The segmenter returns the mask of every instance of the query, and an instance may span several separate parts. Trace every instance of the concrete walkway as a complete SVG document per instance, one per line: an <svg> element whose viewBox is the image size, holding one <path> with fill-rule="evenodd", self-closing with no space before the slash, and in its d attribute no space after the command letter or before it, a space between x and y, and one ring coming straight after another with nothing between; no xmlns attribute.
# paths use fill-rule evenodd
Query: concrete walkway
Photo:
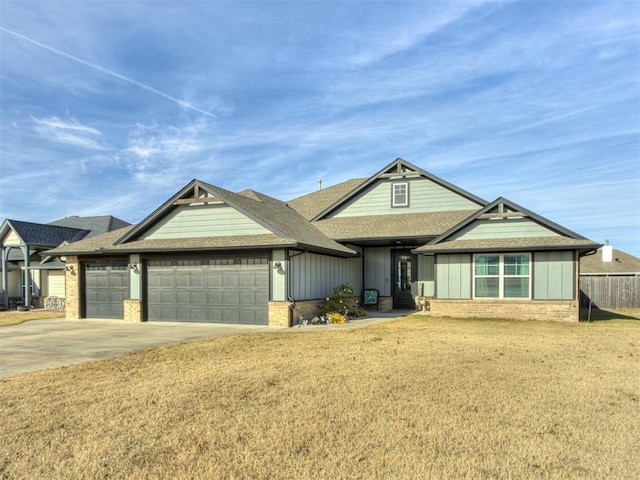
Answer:
<svg viewBox="0 0 640 480"><path fill-rule="evenodd" d="M286 328L281 328L258 325L246 325L181 322L158 322L128 323L121 320L99 319L87 319L75 320L57 319L29 321L22 324L0 328L0 379L20 374L97 360L111 358L163 345L199 340L229 334L261 332L298 331L315 331L358 328L390 320L407 312L396 312L381 314L374 313L370 316L351 321L348 325L313 326Z"/></svg>

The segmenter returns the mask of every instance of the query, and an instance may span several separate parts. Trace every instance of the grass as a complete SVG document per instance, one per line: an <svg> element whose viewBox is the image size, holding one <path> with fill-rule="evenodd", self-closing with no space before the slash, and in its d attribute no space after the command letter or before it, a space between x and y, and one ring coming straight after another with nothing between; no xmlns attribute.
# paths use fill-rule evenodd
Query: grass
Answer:
<svg viewBox="0 0 640 480"><path fill-rule="evenodd" d="M519 478L640 478L640 429L640 323L626 320L580 324L494 320L458 320L411 316L362 329L326 331L293 329L287 332L228 336L204 341L159 348L115 359L12 377L0 383L0 478L220 478L295 479Z"/></svg>
<svg viewBox="0 0 640 480"><path fill-rule="evenodd" d="M33 310L24 312L14 311L4 311L0 312L0 327L17 325L28 321L46 319L64 318L65 314L64 312L54 312L42 310Z"/></svg>

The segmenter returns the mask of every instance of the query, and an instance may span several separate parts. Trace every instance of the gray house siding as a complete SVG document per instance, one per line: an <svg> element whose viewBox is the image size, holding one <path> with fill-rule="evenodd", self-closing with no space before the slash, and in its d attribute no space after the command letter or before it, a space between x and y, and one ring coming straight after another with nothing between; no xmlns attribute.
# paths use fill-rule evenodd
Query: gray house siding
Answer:
<svg viewBox="0 0 640 480"><path fill-rule="evenodd" d="M292 257L289 262L290 286L291 295L296 301L324 299L330 295L334 288L342 284L349 283L353 286L354 292L358 295L362 290L362 257L346 259L310 253L300 254Z"/></svg>
<svg viewBox="0 0 640 480"><path fill-rule="evenodd" d="M533 259L533 298L537 300L573 300L575 297L575 259L574 252L570 251L563 251L559 252L535 252Z"/></svg>
<svg viewBox="0 0 640 480"><path fill-rule="evenodd" d="M477 220L451 237L452 240L467 240L490 239L534 237L554 237L560 235L531 220L524 218L513 218L511 219L481 220Z"/></svg>
<svg viewBox="0 0 640 480"><path fill-rule="evenodd" d="M378 289L381 296L391 296L390 280L391 270L391 247L374 247L364 249L364 267L365 273L364 284L364 288L371 289Z"/></svg>
<svg viewBox="0 0 640 480"><path fill-rule="evenodd" d="M411 213L477 209L478 205L456 193L425 178L414 178L403 180L381 180L339 209L332 216L336 217L363 216L370 215L373 211L377 215L385 215ZM405 207L392 207L391 203L392 195L392 185L396 183L405 183L409 183L409 205Z"/></svg>
<svg viewBox="0 0 640 480"><path fill-rule="evenodd" d="M150 229L142 239L165 239L226 236L253 235L272 233L271 231L233 208L223 204L216 204L212 205L182 206L172 212L159 224Z"/></svg>
<svg viewBox="0 0 640 480"><path fill-rule="evenodd" d="M437 255L435 263L436 277L436 297L442 299L471 299L471 274L472 260L470 254L443 254Z"/></svg>
<svg viewBox="0 0 640 480"><path fill-rule="evenodd" d="M421 295L431 297L435 295L435 256L417 255L418 268L417 287L416 295Z"/></svg>

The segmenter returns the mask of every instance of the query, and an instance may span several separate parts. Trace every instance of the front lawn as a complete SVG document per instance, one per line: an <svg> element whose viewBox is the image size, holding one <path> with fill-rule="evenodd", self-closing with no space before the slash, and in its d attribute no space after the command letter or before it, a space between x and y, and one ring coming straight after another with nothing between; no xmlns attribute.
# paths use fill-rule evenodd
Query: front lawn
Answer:
<svg viewBox="0 0 640 480"><path fill-rule="evenodd" d="M4 311L0 312L0 327L7 326L17 325L28 321L46 319L65 318L65 312L54 312L43 310L33 310L22 312L13 310L11 311Z"/></svg>
<svg viewBox="0 0 640 480"><path fill-rule="evenodd" d="M640 321L628 320L574 324L527 321L441 319L413 316L356 330L321 330L239 335L159 348L115 359L18 376L0 382L0 478L246 478L271 479L556 478L640 478L640 428Z"/></svg>

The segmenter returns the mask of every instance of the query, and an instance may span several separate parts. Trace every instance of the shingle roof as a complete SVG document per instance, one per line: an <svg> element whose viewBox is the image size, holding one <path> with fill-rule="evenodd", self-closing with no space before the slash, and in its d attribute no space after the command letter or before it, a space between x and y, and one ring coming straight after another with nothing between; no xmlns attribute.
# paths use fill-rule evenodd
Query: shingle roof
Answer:
<svg viewBox="0 0 640 480"><path fill-rule="evenodd" d="M575 249L587 250L599 247L599 244L587 239L578 239L559 236L557 237L545 237L490 239L458 240L446 241L433 245L425 245L413 250L419 253L478 252L487 251L543 250Z"/></svg>
<svg viewBox="0 0 640 480"><path fill-rule="evenodd" d="M116 231L88 238L70 245L54 249L47 253L57 255L99 252L127 252L171 250L194 250L267 247L274 246L286 246L309 249L315 251L348 256L357 254L353 250L330 239L293 209L276 199L254 191L246 190L239 194L200 181L196 181L199 186L234 207L242 211L274 232L273 234L260 235L228 236L157 240L137 240L138 235L142 233L143 225L130 226ZM144 220L150 222L163 214L163 209L159 209ZM168 201L165 206L173 204Z"/></svg>
<svg viewBox="0 0 640 480"><path fill-rule="evenodd" d="M36 247L53 247L59 245L65 241L72 242L85 238L90 231L82 229L34 223L8 219L6 221L20 238L28 245Z"/></svg>
<svg viewBox="0 0 640 480"><path fill-rule="evenodd" d="M631 255L617 249L613 249L612 262L602 262L602 248L593 255L582 257L580 261L580 274L621 274L625 273L634 274L640 274L640 258Z"/></svg>
<svg viewBox="0 0 640 480"><path fill-rule="evenodd" d="M366 178L358 178L343 182L333 186L319 190L291 200L287 204L300 213L306 220L310 220L324 210L332 205L369 179Z"/></svg>
<svg viewBox="0 0 640 480"><path fill-rule="evenodd" d="M72 216L62 218L49 223L48 225L52 225L68 227L79 229L88 230L89 232L88 236L92 236L104 233L130 225L127 221L108 215L102 216L92 216L88 217Z"/></svg>
<svg viewBox="0 0 640 480"><path fill-rule="evenodd" d="M314 222L314 225L326 235L340 241L363 239L371 239L436 236L453 227L475 212L475 210L463 210L458 211L430 212L420 213L385 215L377 215L353 217L335 217Z"/></svg>

